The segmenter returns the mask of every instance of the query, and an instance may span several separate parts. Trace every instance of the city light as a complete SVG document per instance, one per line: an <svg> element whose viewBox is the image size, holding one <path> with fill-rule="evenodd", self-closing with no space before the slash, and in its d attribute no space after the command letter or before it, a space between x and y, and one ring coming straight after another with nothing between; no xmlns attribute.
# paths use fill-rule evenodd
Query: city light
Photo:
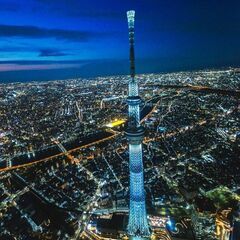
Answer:
<svg viewBox="0 0 240 240"><path fill-rule="evenodd" d="M114 120L116 121L106 124L107 127L111 128L122 125L123 124L127 121L125 120Z"/></svg>
<svg viewBox="0 0 240 240"><path fill-rule="evenodd" d="M181 240L240 240L240 166L239 161L240 143L239 116L240 104L240 87L239 28L236 21L239 17L240 1L217 4L210 1L200 1L196 3L149 1L134 2L122 1L85 1L77 1L1 0L0 11L0 100L0 240L14 239L101 240ZM123 14L130 5L136 9Z"/></svg>

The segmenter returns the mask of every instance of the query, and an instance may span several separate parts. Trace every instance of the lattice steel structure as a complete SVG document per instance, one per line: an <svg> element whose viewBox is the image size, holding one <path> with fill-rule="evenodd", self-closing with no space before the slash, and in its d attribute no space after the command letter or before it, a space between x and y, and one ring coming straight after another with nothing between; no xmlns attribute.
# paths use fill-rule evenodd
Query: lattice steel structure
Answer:
<svg viewBox="0 0 240 240"><path fill-rule="evenodd" d="M143 170L142 151L142 142L144 135L144 128L140 124L140 113L139 106L141 102L141 99L138 95L138 84L135 78L135 68L134 45L134 25L135 11L132 10L127 12L128 24L129 32L130 54L130 71L131 77L129 83L129 92L127 100L128 104L128 115L129 113L128 125L126 131L126 136L129 142L129 154L130 186L130 199L129 212L128 233L131 237L139 239L145 238L150 236L150 233L147 219L145 199L144 182Z"/></svg>

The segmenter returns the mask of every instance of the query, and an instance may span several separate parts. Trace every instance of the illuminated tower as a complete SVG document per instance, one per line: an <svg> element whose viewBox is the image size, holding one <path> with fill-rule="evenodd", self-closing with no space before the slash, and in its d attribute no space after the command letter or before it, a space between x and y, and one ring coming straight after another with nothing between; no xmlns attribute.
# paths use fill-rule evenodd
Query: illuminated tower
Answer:
<svg viewBox="0 0 240 240"><path fill-rule="evenodd" d="M150 235L147 218L146 211L145 199L144 182L143 172L142 149L142 142L144 135L144 128L140 124L140 115L139 106L141 99L138 95L138 84L135 78L134 46L134 23L135 11L128 11L127 13L129 33L130 53L130 71L131 77L129 81L129 91L127 100L128 104L128 115L129 113L128 125L126 131L126 136L129 142L129 159L130 181L130 200L129 213L128 232L129 236L137 239L141 239Z"/></svg>

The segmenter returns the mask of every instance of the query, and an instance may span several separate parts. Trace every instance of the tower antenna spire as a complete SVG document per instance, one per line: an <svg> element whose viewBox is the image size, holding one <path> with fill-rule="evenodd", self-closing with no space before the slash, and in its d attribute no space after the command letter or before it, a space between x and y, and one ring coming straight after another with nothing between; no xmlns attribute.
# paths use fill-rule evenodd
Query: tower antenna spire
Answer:
<svg viewBox="0 0 240 240"><path fill-rule="evenodd" d="M133 10L127 12L128 23L129 33L129 37L130 53L130 74L132 79L136 78L135 77L135 63L134 46L134 29L135 15L135 11Z"/></svg>

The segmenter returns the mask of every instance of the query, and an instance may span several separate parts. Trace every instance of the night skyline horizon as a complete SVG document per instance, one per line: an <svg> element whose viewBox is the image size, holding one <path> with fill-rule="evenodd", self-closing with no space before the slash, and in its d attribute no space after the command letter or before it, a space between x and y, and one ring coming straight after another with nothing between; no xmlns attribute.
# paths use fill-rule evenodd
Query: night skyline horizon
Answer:
<svg viewBox="0 0 240 240"><path fill-rule="evenodd" d="M62 68L38 70L17 70L2 72L0 70L0 84L23 83L38 82L59 81L63 81L73 79L92 79L100 77L104 77L125 76L129 75L128 71L127 66L124 66L125 71L123 72L119 70L119 72L114 71L113 73L109 72L105 73L101 72L92 74L87 71L89 70L84 70L83 74L82 68L78 69L76 68L72 69L67 67L65 68L61 66ZM235 69L239 69L240 65L229 65L225 66L213 66L194 68L190 69L186 68L178 68L169 70L155 71L140 71L137 67L138 73L136 73L136 78L140 75L157 74L155 75L162 74L171 74L176 73L187 72L191 73L205 71L214 71ZM101 68L106 63L102 62L104 63L100 63ZM17 77L14 75L20 73ZM109 63L112 60L108 60Z"/></svg>
<svg viewBox="0 0 240 240"><path fill-rule="evenodd" d="M240 18L237 10L240 5L239 1L231 1L230 3L213 1L209 3L193 3L187 0L175 4L163 3L153 0L147 3L143 1L121 2L122 3L105 1L101 3L95 1L91 4L85 2L73 1L70 6L65 0L48 2L43 0L35 0L18 2L14 0L9 1L0 0L1 5L0 28L0 82L32 81L65 79L79 77L89 77L123 75L128 74L128 47L126 43L127 36L125 19L126 11L135 8L137 21L136 27L137 31L136 57L137 73L160 73L236 67L240 67L240 47L238 43L240 38Z"/></svg>

